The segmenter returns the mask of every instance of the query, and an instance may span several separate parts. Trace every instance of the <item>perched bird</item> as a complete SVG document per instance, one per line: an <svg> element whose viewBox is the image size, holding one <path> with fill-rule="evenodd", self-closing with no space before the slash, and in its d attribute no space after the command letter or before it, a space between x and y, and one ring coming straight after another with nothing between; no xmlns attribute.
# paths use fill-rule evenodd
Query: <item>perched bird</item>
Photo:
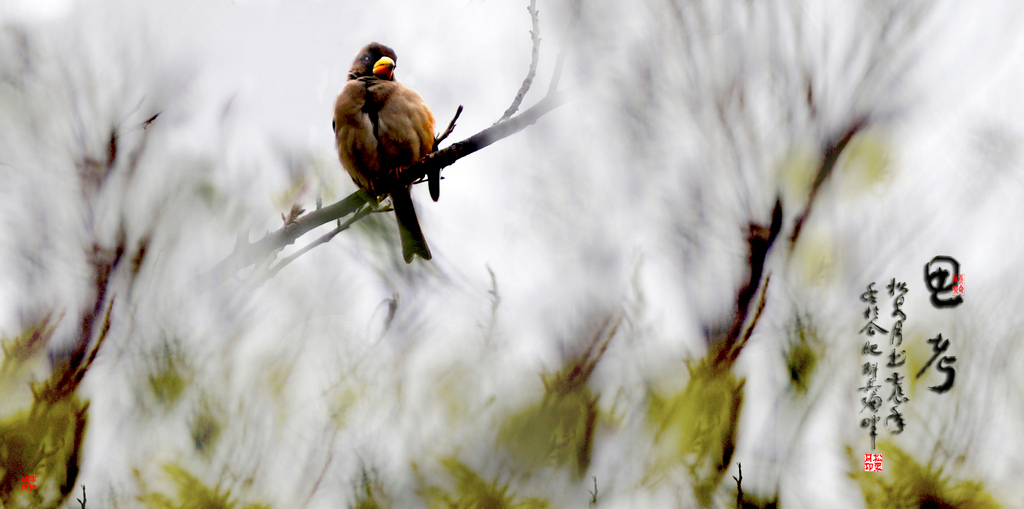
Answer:
<svg viewBox="0 0 1024 509"><path fill-rule="evenodd" d="M415 254L429 260L431 255L418 221L408 186L395 185L398 175L396 171L417 161L432 151L434 140L434 121L432 113L418 94L394 79L397 56L391 48L375 42L362 47L348 72L348 80L335 103L333 127L340 161L355 183L375 198L386 194L391 196L401 239L404 259L409 264Z"/></svg>

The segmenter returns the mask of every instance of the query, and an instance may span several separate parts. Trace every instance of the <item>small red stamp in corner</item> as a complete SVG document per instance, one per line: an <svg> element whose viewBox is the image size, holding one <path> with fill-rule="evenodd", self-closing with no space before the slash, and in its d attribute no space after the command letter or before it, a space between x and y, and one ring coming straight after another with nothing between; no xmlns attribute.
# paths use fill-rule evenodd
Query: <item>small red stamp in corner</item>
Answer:
<svg viewBox="0 0 1024 509"><path fill-rule="evenodd" d="M883 472L883 461L881 453L864 453L864 472Z"/></svg>
<svg viewBox="0 0 1024 509"><path fill-rule="evenodd" d="M964 274L958 274L954 275L953 286L953 296L959 296L963 295L964 291Z"/></svg>
<svg viewBox="0 0 1024 509"><path fill-rule="evenodd" d="M36 484L38 476L22 476L22 491L37 491L38 488Z"/></svg>

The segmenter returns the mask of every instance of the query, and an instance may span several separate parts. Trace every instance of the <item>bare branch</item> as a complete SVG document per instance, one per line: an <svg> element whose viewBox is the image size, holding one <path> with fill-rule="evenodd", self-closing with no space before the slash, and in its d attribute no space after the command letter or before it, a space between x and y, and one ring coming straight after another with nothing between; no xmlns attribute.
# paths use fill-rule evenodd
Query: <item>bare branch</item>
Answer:
<svg viewBox="0 0 1024 509"><path fill-rule="evenodd" d="M743 348L750 338L761 316L766 305L766 294L769 286L771 273L768 273L765 277L764 283L763 283L758 301L758 305L750 322L745 329L742 335L729 352L727 360L730 365L735 362Z"/></svg>
<svg viewBox="0 0 1024 509"><path fill-rule="evenodd" d="M141 128L145 130L147 128L155 121L160 114L162 112L157 112L157 113L153 115L141 124Z"/></svg>
<svg viewBox="0 0 1024 509"><path fill-rule="evenodd" d="M536 0L531 0L528 10L531 16L532 23L531 38L532 44L531 63L527 75L509 108L503 114L496 124L508 119L515 114L531 86L536 73L539 57L540 38L539 25L539 17L536 8Z"/></svg>
<svg viewBox="0 0 1024 509"><path fill-rule="evenodd" d="M768 252L781 231L783 214L781 201L777 200L772 215L771 223L767 228L756 224L751 224L748 238L749 254L748 264L750 268L750 273L747 281L737 295L736 310L729 328L724 337L714 337L710 339L719 342L713 347L717 350L713 355L716 363L730 365L738 356L742 347L750 336L765 305L765 294L768 283L768 277L762 284L761 280ZM760 299L753 318L744 331L744 326L750 313L751 302L759 286L761 290Z"/></svg>
<svg viewBox="0 0 1024 509"><path fill-rule="evenodd" d="M822 184L831 174L841 154L853 137L864 128L868 120L865 116L855 120L847 130L839 139L828 142L825 148L825 156L819 168L814 182L811 189L807 205L795 221L793 232L790 237L790 249L791 252L802 229L802 225L809 215Z"/></svg>
<svg viewBox="0 0 1024 509"><path fill-rule="evenodd" d="M495 142L518 132L535 123L544 115L567 102L569 89L547 97L518 115L507 120L498 123L466 139L450 145L444 149L431 153L426 157L409 166L393 170L393 175L399 175L397 185L409 185L414 183L430 171L439 170L452 164L458 160Z"/></svg>
<svg viewBox="0 0 1024 509"><path fill-rule="evenodd" d="M373 211L371 207L364 207L346 221L293 254L281 260L281 261L269 268L267 279L274 277L279 271L303 254L322 244L329 242L334 236L347 229L353 224Z"/></svg>
<svg viewBox="0 0 1024 509"><path fill-rule="evenodd" d="M306 214L286 224L281 228L252 243L238 244L232 254L204 273L198 282L199 285L209 287L216 286L240 270L258 263L274 252L293 243L304 234L326 223L353 213L369 201L368 195L360 190L333 204Z"/></svg>

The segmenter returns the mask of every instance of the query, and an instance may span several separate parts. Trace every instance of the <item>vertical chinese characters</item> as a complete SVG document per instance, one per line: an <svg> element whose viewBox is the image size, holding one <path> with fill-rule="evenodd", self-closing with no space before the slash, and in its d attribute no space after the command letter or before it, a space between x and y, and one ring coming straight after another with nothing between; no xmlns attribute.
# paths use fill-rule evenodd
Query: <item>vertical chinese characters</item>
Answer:
<svg viewBox="0 0 1024 509"><path fill-rule="evenodd" d="M866 358L862 368L862 375L868 376L867 383L858 389L866 395L860 399L862 404L860 414L869 409L872 415L862 419L860 424L862 428L870 429L871 447L874 451L877 433L878 411L884 402L877 392L882 387L877 384L878 368L878 362L873 358L882 355L877 343L872 342L876 333L888 334L888 331L879 326L876 322L878 316L877 295L878 291L873 288L875 283L873 282L867 286L866 290L860 297L861 301L867 303L864 313L864 319L869 322L860 330L859 334L868 336L862 348L861 356Z"/></svg>
<svg viewBox="0 0 1024 509"><path fill-rule="evenodd" d="M901 310L908 290L905 282L897 282L894 277L887 287L889 295L894 298L892 316L896 318L889 341L891 349L887 366L892 371L890 376L885 381L892 383L892 391L888 399L891 404L890 413L885 419L885 423L891 434L899 434L904 430L905 422L902 414L899 410L899 405L910 400L905 396L902 385L904 378L899 371L906 361L906 350L900 348L902 344L902 329L906 314Z"/></svg>
<svg viewBox="0 0 1024 509"><path fill-rule="evenodd" d="M960 272L960 265L957 260L949 256L939 256L935 257L924 266L925 282L930 293L933 306L940 309L958 306L963 303L964 283L964 276ZM918 372L915 377L919 379L934 362L936 369L946 375L943 384L928 387L933 391L941 394L950 390L953 386L955 379L955 369L953 365L956 361L956 356L944 355L950 347L950 339L944 339L941 333L926 341L932 345L932 356ZM948 292L952 294L952 298L944 298L940 295ZM952 276L948 285L946 280L948 276Z"/></svg>

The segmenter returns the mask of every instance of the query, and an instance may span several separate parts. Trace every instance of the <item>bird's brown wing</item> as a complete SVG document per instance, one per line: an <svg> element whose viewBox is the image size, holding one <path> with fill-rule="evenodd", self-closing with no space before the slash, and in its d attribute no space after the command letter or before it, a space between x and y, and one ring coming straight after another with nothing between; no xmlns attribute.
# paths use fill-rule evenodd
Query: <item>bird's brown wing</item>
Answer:
<svg viewBox="0 0 1024 509"><path fill-rule="evenodd" d="M379 98L381 106L378 113L378 135L381 153L381 167L390 170L407 166L427 155L433 148L434 132L434 117L422 99L416 92L400 83L392 81L382 81L371 88L380 88L372 93Z"/></svg>
<svg viewBox="0 0 1024 509"><path fill-rule="evenodd" d="M364 80L349 80L336 100L334 112L334 127L336 139L336 146L341 163L356 184L376 197L380 194L380 188L376 184L380 170L380 157L378 153L378 143L370 116L365 110L367 106L367 87Z"/></svg>

